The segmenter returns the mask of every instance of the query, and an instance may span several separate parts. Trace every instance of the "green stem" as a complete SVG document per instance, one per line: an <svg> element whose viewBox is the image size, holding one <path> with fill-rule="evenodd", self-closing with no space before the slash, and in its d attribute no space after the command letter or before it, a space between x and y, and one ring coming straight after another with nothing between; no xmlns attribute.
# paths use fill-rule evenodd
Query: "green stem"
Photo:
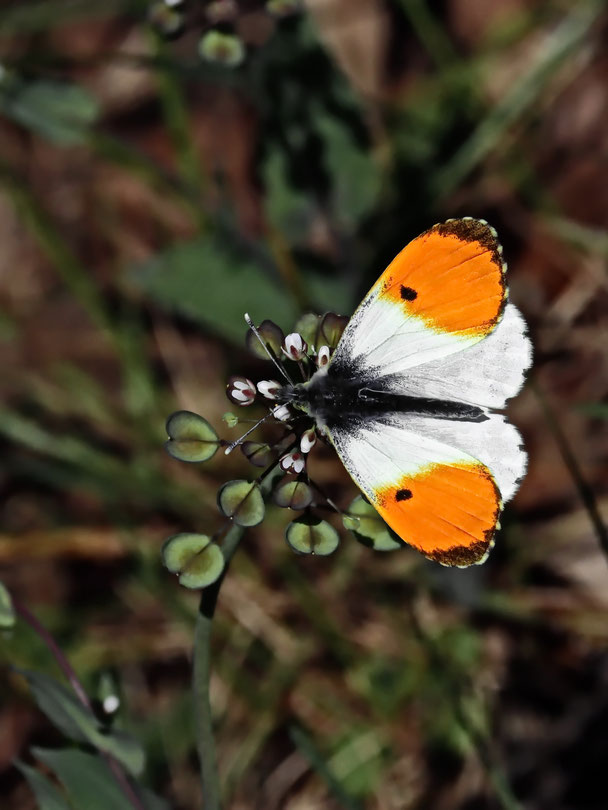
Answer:
<svg viewBox="0 0 608 810"><path fill-rule="evenodd" d="M222 582L227 572L230 561L237 548L243 533L243 529L234 525L226 534L222 547L225 563L225 567L221 577L212 585L202 591L200 603L196 621L194 639L192 683L193 688L195 728L201 775L204 810L219 810L221 806L221 794L213 729L213 720L210 700L211 644L212 623Z"/></svg>

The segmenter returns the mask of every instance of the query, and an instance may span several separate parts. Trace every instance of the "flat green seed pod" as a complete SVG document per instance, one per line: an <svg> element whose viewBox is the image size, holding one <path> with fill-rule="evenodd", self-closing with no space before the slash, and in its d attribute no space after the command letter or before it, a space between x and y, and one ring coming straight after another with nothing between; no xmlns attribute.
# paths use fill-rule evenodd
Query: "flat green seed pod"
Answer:
<svg viewBox="0 0 608 810"><path fill-rule="evenodd" d="M329 312L324 315L321 321L319 329L319 334L317 339L318 343L317 348L322 345L326 345L333 349L336 347L348 322L348 318L344 316L340 316L334 313Z"/></svg>
<svg viewBox="0 0 608 810"><path fill-rule="evenodd" d="M246 441L240 446L242 452L252 465L263 468L269 466L273 459L273 454L271 449L268 444L250 441Z"/></svg>
<svg viewBox="0 0 608 810"><path fill-rule="evenodd" d="M373 507L359 495L351 504L347 513L343 517L343 525L351 531L359 542L378 551L390 551L405 547L405 543L391 530Z"/></svg>
<svg viewBox="0 0 608 810"><path fill-rule="evenodd" d="M321 323L321 317L312 313L308 313L301 316L298 320L293 331L300 334L309 346L314 346L316 350L320 349L317 341L319 328Z"/></svg>
<svg viewBox="0 0 608 810"><path fill-rule="evenodd" d="M244 480L233 480L223 485L218 492L217 501L220 512L226 516L232 518L237 525L244 527L249 527L257 525L262 522L265 512L265 507L261 489L257 483Z"/></svg>
<svg viewBox="0 0 608 810"><path fill-rule="evenodd" d="M220 441L214 429L205 419L198 415L189 411L178 411L171 415L167 421L166 428L169 439L165 444L165 449L174 459L191 463L199 463L211 459L219 447Z"/></svg>
<svg viewBox="0 0 608 810"><path fill-rule="evenodd" d="M272 492L272 500L277 506L298 511L305 509L313 502L313 492L310 486L303 481L293 480L288 480L280 483L276 489Z"/></svg>
<svg viewBox="0 0 608 810"><path fill-rule="evenodd" d="M0 628L4 629L12 627L15 623L15 615L12 600L10 594L2 582L0 580Z"/></svg>
<svg viewBox="0 0 608 810"><path fill-rule="evenodd" d="M224 65L228 67L236 67L242 63L245 57L245 47L241 39L234 34L224 32L217 30L209 30L200 39L198 48L200 57L207 61Z"/></svg>
<svg viewBox="0 0 608 810"><path fill-rule="evenodd" d="M327 556L335 551L339 543L339 534L328 522L309 515L303 515L290 523L286 529L286 538L288 545L298 554L312 554L320 556Z"/></svg>
<svg viewBox="0 0 608 810"><path fill-rule="evenodd" d="M206 535L187 533L171 536L164 544L162 548L162 556L165 567L170 571L179 575L179 583L188 588L197 589L206 587L216 581L223 571L225 563L221 549Z"/></svg>
<svg viewBox="0 0 608 810"><path fill-rule="evenodd" d="M281 349L285 336L283 330L276 324L270 320L264 320L257 329L266 344L278 358L281 358ZM267 360L268 356L253 331L249 329L246 335L246 345L248 350L261 359Z"/></svg>

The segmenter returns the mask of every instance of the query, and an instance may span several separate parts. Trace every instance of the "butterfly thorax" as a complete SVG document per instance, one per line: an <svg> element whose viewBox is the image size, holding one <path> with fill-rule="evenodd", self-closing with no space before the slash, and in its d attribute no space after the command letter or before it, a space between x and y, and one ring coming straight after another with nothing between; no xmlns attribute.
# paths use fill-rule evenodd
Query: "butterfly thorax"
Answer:
<svg viewBox="0 0 608 810"><path fill-rule="evenodd" d="M337 423L343 428L356 428L367 420L381 418L392 413L410 413L435 418L481 422L487 418L483 409L466 403L409 396L391 391L391 378L345 374L339 367L335 368L330 364L327 368L319 369L307 382L283 388L281 399L311 416L320 428L331 430Z"/></svg>

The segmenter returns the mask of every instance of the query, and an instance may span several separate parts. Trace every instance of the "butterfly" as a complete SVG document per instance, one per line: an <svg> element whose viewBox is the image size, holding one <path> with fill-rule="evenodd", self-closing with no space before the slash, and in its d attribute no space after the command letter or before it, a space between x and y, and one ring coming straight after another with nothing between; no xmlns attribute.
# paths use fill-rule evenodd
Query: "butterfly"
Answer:
<svg viewBox="0 0 608 810"><path fill-rule="evenodd" d="M409 243L394 259L362 301L345 328L332 356L327 346L319 347L316 371L302 383L294 383L272 353L248 316L247 322L289 384L266 381L257 384L260 393L281 403L268 416L289 420L292 412L304 414L334 447L353 481L397 536L429 558L447 566L463 567L484 562L493 544L504 504L514 496L526 472L527 456L519 433L503 413L507 401L519 391L532 361L532 348L523 317L508 299L505 262L496 231L486 221L466 217L437 224ZM255 385L241 377L231 399L240 405L254 402ZM304 341L299 333L287 337L282 351L296 359ZM284 457L294 473L304 468L303 458ZM240 443L257 425L226 449L227 453Z"/></svg>

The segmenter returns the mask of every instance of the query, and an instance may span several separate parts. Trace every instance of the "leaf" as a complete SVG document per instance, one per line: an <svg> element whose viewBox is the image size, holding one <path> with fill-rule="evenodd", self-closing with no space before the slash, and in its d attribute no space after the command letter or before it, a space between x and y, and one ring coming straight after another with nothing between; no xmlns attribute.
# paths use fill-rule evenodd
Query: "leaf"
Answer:
<svg viewBox="0 0 608 810"><path fill-rule="evenodd" d="M343 517L343 525L351 531L359 542L378 551L389 551L403 548L405 544L387 525L375 509L363 497L359 496L352 501L347 513Z"/></svg>
<svg viewBox="0 0 608 810"><path fill-rule="evenodd" d="M87 130L98 118L99 110L97 102L84 88L68 83L48 80L26 81L14 76L9 76L0 87L0 111L13 120L45 138L59 145L70 146L85 142Z"/></svg>
<svg viewBox="0 0 608 810"><path fill-rule="evenodd" d="M57 728L70 738L78 742L88 743L100 750L110 754L120 762L134 775L141 773L144 765L144 753L140 744L130 735L120 730L109 731L103 727L93 713L84 706L59 682L46 674L25 670L17 669L27 680L38 706Z"/></svg>
<svg viewBox="0 0 608 810"><path fill-rule="evenodd" d="M327 556L335 551L339 543L339 534L328 522L310 515L303 515L290 523L286 529L286 541L297 554L312 554L320 556Z"/></svg>
<svg viewBox="0 0 608 810"><path fill-rule="evenodd" d="M249 313L256 324L269 316L289 331L298 314L298 307L294 298L286 289L275 271L272 256L262 244L252 244L249 249L226 236L207 235L199 239L175 245L131 273L131 281L164 308L173 310L215 331L241 346L245 332L244 314ZM351 308L352 289L348 281L317 272L309 264L298 267L300 278L312 302L323 312L330 308L346 312Z"/></svg>
<svg viewBox="0 0 608 810"><path fill-rule="evenodd" d="M223 485L218 492L218 507L221 513L227 517L231 517L237 525L244 527L251 527L260 524L264 518L265 508L261 489L257 483L244 480L233 480Z"/></svg>
<svg viewBox="0 0 608 810"><path fill-rule="evenodd" d="M244 313L250 313L255 323L268 315L288 323L295 319L296 309L294 301L274 278L262 268L261 264L238 247L211 235L194 241L174 246L137 271L134 280L164 307L171 308L212 328L222 335L241 344L245 333Z"/></svg>
<svg viewBox="0 0 608 810"><path fill-rule="evenodd" d="M32 752L34 756L53 771L65 788L76 810L129 810L133 810L133 806L119 787L106 762L97 756L75 749L64 749L52 750L33 747Z"/></svg>
<svg viewBox="0 0 608 810"><path fill-rule="evenodd" d="M190 411L182 410L172 414L167 421L166 429L169 439L165 444L166 451L175 459L191 463L203 462L211 459L219 447L219 439L213 427L202 417Z"/></svg>
<svg viewBox="0 0 608 810"><path fill-rule="evenodd" d="M38 810L71 810L60 791L42 774L37 770L19 761L15 761L15 765L26 779L36 798Z"/></svg>
<svg viewBox="0 0 608 810"><path fill-rule="evenodd" d="M187 588L198 589L206 587L216 581L223 572L225 563L221 549L207 535L188 533L182 533L170 537L164 544L161 552L164 563L168 570L179 575L179 583Z"/></svg>
<svg viewBox="0 0 608 810"><path fill-rule="evenodd" d="M0 629L7 629L13 627L15 623L15 615L11 596L8 590L0 580Z"/></svg>
<svg viewBox="0 0 608 810"><path fill-rule="evenodd" d="M353 229L356 225L373 207L379 195L381 187L381 175L378 166L371 156L370 150L357 144L349 128L337 118L326 113L321 105L313 105L313 118L315 126L322 136L325 147L325 159L332 181L332 208L343 229Z"/></svg>

